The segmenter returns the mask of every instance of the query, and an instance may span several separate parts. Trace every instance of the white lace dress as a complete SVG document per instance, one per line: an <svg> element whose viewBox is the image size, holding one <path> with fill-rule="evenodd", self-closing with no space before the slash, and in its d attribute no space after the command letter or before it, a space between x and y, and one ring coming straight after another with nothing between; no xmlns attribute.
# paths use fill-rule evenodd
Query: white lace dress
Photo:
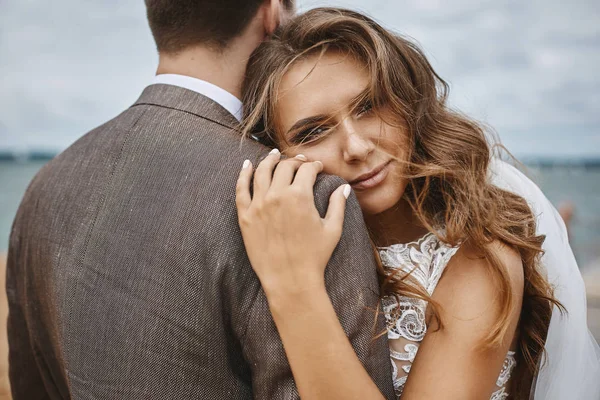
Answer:
<svg viewBox="0 0 600 400"><path fill-rule="evenodd" d="M423 300L400 296L399 301L394 298L390 297L384 299L384 311L388 326L388 335L393 373L394 387L399 398L401 397L410 369L418 351L419 345L426 333L426 311L427 303ZM433 234L429 233L417 241L406 244L396 244L391 246L378 248L383 265L389 269L400 269L404 272L411 273L412 278L426 290L428 294L432 295L446 266L459 248L449 246L442 242ZM502 400L508 398L506 387L516 363L514 354L511 350L507 355L502 369L496 383L498 389L491 395L491 400Z"/></svg>

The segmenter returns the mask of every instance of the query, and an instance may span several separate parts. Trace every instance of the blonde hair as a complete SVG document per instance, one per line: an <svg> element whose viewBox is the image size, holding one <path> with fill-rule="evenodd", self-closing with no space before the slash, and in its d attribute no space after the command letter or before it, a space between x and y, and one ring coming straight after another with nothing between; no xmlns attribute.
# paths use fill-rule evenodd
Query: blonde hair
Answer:
<svg viewBox="0 0 600 400"><path fill-rule="evenodd" d="M447 107L448 85L434 70L419 47L405 37L390 33L371 19L354 11L332 8L317 8L297 17L256 50L250 59L243 92L246 113L243 130L246 135L254 134L273 146L285 140L276 130L276 111L278 87L288 69L298 60L334 50L349 54L368 68L370 79L368 94L375 110L385 108L401 118L409 133L409 156L405 174L410 179L404 196L422 225L438 235L445 242L452 245L468 244L486 257L497 282L501 308L496 323L482 345L491 346L499 344L508 333L511 310L515 306L509 273L504 265L489 249L489 244L498 240L516 250L521 256L525 280L520 320L517 356L519 360L511 386L512 398L526 397L544 353L544 345L553 305L562 306L553 298L553 290L538 269L544 236L537 235L535 218L525 199L489 184L488 168L492 153L484 130L479 124ZM439 327L443 327L437 306L422 288L416 287L410 277L384 268L379 259L379 270L382 295L419 297L428 300Z"/></svg>

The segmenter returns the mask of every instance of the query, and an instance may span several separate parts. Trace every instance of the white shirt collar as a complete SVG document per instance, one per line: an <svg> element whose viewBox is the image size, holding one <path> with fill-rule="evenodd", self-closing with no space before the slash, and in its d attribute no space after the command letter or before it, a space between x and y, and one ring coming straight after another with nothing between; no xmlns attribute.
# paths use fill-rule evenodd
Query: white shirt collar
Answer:
<svg viewBox="0 0 600 400"><path fill-rule="evenodd" d="M161 74L154 77L154 84L166 84L181 87L198 93L211 99L220 105L228 111L239 121L241 121L243 116L242 103L237 97L223 89L206 81L187 76L175 74Z"/></svg>

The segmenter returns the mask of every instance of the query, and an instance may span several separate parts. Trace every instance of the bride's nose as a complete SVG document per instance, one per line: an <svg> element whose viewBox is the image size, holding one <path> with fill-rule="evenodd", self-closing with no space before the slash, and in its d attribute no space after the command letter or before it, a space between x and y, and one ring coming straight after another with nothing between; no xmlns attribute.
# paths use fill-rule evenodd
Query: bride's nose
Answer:
<svg viewBox="0 0 600 400"><path fill-rule="evenodd" d="M346 118L341 124L340 128L343 135L343 156L345 161L349 163L359 161L365 161L368 157L375 149L375 145L365 133L356 131L354 121L350 118Z"/></svg>

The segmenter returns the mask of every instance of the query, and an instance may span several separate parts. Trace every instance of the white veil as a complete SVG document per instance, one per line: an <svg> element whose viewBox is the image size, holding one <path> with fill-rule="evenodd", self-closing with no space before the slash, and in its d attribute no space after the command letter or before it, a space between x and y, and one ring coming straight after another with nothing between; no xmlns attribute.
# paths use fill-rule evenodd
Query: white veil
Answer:
<svg viewBox="0 0 600 400"><path fill-rule="evenodd" d="M585 287L582 277L568 241L567 231L562 219L554 207L534 183L514 167L500 160L493 160L490 167L490 180L496 186L519 195L527 201L537 217L537 232L547 236L543 246L545 253L542 259L542 264L546 271L549 282L555 286L555 297L563 304L567 311L567 315L562 315L556 307L553 311L546 343L546 361L539 373L530 397L535 400L600 400L600 348L589 331L587 323L587 309Z"/></svg>

